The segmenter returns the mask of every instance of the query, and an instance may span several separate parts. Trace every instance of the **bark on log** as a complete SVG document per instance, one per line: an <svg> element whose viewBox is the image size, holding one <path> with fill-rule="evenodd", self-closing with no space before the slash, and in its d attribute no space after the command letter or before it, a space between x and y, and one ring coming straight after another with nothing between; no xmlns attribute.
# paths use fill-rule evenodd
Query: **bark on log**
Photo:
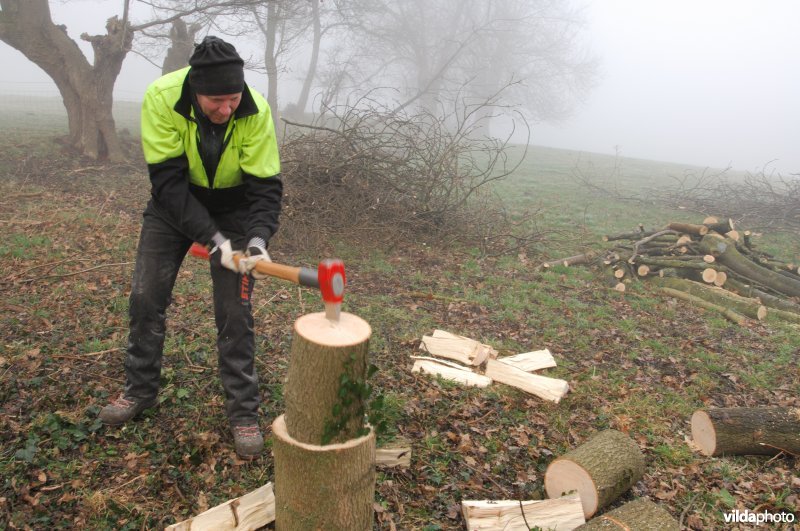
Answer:
<svg viewBox="0 0 800 531"><path fill-rule="evenodd" d="M577 495L569 495L557 499L524 501L512 500L462 500L462 512L468 531L489 530L518 531L527 531L532 527L543 529L572 530L585 522L581 502Z"/></svg>
<svg viewBox="0 0 800 531"><path fill-rule="evenodd" d="M797 314L800 314L800 305L793 303L789 301L768 293L753 286L735 279L729 278L726 285L742 296L746 297L757 298L767 307Z"/></svg>
<svg viewBox="0 0 800 531"><path fill-rule="evenodd" d="M542 263L541 268L547 268L559 265L562 265L566 267L574 265L586 264L594 259L597 253L594 251L590 251L585 253L569 257L554 260Z"/></svg>
<svg viewBox="0 0 800 531"><path fill-rule="evenodd" d="M668 295L691 303L696 306L716 312L720 314L729 320L741 326L745 325L748 322L746 317L734 311L714 304L694 296L682 291L671 288L663 287L659 289Z"/></svg>
<svg viewBox="0 0 800 531"><path fill-rule="evenodd" d="M704 220L703 224L707 226L711 232L713 231L719 234L725 234L735 229L735 225L732 219L728 219L721 222L717 220L711 222L707 222Z"/></svg>
<svg viewBox="0 0 800 531"><path fill-rule="evenodd" d="M286 418L287 429L294 439L311 444L322 444L326 429L335 418L333 407L337 406L344 411L338 418L350 416L329 442L341 442L357 437L364 427L363 419L364 397L350 395L350 404L345 404L339 394L342 375L347 374L349 381L365 381L368 367L368 346L371 330L367 322L353 314L342 312L339 324L334 324L321 312L302 316L295 322L290 357L290 362L285 390Z"/></svg>
<svg viewBox="0 0 800 531"><path fill-rule="evenodd" d="M642 478L645 468L645 460L640 448L630 437L616 430L606 430L595 435L583 444L553 461L546 469L544 483L548 497L555 498L576 490L580 496L586 518L590 517L598 511L612 502L629 489Z"/></svg>
<svg viewBox="0 0 800 531"><path fill-rule="evenodd" d="M644 498L640 498L625 504L609 512L594 518L576 529L582 531L601 531L605 530L634 531L680 531L680 525L667 511L658 505Z"/></svg>
<svg viewBox="0 0 800 531"><path fill-rule="evenodd" d="M762 305L758 299L749 299L720 288L707 286L698 282L677 278L654 278L651 282L658 286L682 291L718 306L729 309L753 319L762 320L767 316L767 308Z"/></svg>
<svg viewBox="0 0 800 531"><path fill-rule="evenodd" d="M654 230L647 231L639 230L637 231L627 232L610 235L603 236L603 241L630 240L637 240L641 238L650 236L660 231Z"/></svg>
<svg viewBox="0 0 800 531"><path fill-rule="evenodd" d="M769 407L760 408L723 408L699 410L694 413L691 420L692 439L706 456L732 455L775 455L783 451L800 457L800 409Z"/></svg>
<svg viewBox="0 0 800 531"><path fill-rule="evenodd" d="M376 456L374 432L342 443L322 446L304 443L292 437L287 430L285 419L281 414L272 424L275 471L275 493L276 529L285 530L331 529L352 530L371 530L373 526L373 508L375 484L375 462Z"/></svg>
<svg viewBox="0 0 800 531"><path fill-rule="evenodd" d="M725 266L742 276L786 295L794 297L800 297L800 282L786 277L757 264L742 255L736 248L735 242L714 234L710 234L703 237L700 243L701 249L707 254L712 254Z"/></svg>

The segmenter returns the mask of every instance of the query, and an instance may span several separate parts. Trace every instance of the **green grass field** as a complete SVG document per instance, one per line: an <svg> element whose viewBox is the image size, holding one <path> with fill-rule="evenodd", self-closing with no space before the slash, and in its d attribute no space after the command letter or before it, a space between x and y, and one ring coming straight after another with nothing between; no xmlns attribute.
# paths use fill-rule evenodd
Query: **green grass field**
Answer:
<svg viewBox="0 0 800 531"><path fill-rule="evenodd" d="M412 441L412 465L407 469L378 469L375 529L464 529L459 503L465 499L538 499L544 497L543 476L550 461L608 427L625 432L642 448L646 461L645 477L611 507L643 496L659 504L687 529L730 529L722 515L731 510L798 512L800 469L796 456L707 458L691 447L689 417L697 408L729 406L800 406L800 329L771 320L739 326L633 283L624 295L605 287L595 269L576 267L535 268L541 261L602 247L601 235L642 225L655 227L677 219L698 223L703 216L665 209L656 204L621 202L581 186L575 175L590 176L607 187L636 193L688 170L680 165L533 148L517 173L495 187L512 210L538 209L537 224L548 237L524 253L485 259L469 248L449 249L403 241L390 251L342 240L330 245L346 262L349 280L344 309L365 318L374 329L369 351L379 370L372 382L384 397L383 412L391 423L383 439L400 436ZM169 311L160 408L121 428L103 428L95 418L101 406L121 390L127 329L127 299L142 209L149 194L145 167L107 167L63 154L49 131L0 132L0 223L5 234L0 245L0 519L10 529L159 529L274 480L271 454L249 464L236 459L226 424L217 367L208 272L204 263L188 259L180 273ZM557 405L497 383L485 389L469 389L409 372L421 338L437 327L491 344L503 356L548 347L559 365L541 374L568 380L571 392ZM283 409L282 385L286 374L294 318L322 308L316 294L276 280L257 283L254 301L264 429ZM313 264L313 253L297 251L278 237L270 250L276 262ZM764 241L790 260L800 255L796 242L768 241Z"/></svg>

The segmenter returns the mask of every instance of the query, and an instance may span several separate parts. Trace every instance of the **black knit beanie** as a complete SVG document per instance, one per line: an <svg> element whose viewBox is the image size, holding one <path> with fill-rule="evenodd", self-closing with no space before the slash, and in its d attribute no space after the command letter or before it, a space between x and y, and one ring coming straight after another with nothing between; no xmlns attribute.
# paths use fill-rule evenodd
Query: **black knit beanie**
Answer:
<svg viewBox="0 0 800 531"><path fill-rule="evenodd" d="M244 85L243 61L232 45L215 36L206 36L201 43L195 46L194 51L189 61L191 68L189 72L189 81L196 94L205 95L222 95L239 93L243 91Z"/></svg>

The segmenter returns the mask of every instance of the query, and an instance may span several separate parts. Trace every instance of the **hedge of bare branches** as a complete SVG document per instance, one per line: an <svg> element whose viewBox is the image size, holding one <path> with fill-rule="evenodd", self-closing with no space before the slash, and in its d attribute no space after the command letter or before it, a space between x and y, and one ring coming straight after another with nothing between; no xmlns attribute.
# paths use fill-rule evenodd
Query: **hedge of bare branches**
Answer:
<svg viewBox="0 0 800 531"><path fill-rule="evenodd" d="M358 241L395 241L399 238L436 243L457 241L480 247L485 254L499 254L541 239L540 235L531 223L511 222L502 204L488 189L487 185L508 175L515 168L508 156L509 141L476 137L482 121L465 106L459 115L440 118L424 113L410 116L369 107L349 106L342 114L320 118L308 124L286 121L289 127L282 146L283 172L285 187L283 237L305 246L317 247L321 238L333 235Z"/></svg>

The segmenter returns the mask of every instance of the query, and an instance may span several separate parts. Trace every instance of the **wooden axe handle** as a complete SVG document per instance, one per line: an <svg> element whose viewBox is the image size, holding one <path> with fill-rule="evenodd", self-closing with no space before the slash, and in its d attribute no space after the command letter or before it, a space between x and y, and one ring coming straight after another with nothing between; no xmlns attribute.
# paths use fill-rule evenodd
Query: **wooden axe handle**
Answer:
<svg viewBox="0 0 800 531"><path fill-rule="evenodd" d="M313 288L319 288L319 284L317 271L307 268L289 266L277 263L264 261L259 261L255 268L259 273ZM189 251L191 255L199 258L208 260L209 256L208 249L204 246L194 242ZM238 254L234 254L233 260L237 266L242 255Z"/></svg>

